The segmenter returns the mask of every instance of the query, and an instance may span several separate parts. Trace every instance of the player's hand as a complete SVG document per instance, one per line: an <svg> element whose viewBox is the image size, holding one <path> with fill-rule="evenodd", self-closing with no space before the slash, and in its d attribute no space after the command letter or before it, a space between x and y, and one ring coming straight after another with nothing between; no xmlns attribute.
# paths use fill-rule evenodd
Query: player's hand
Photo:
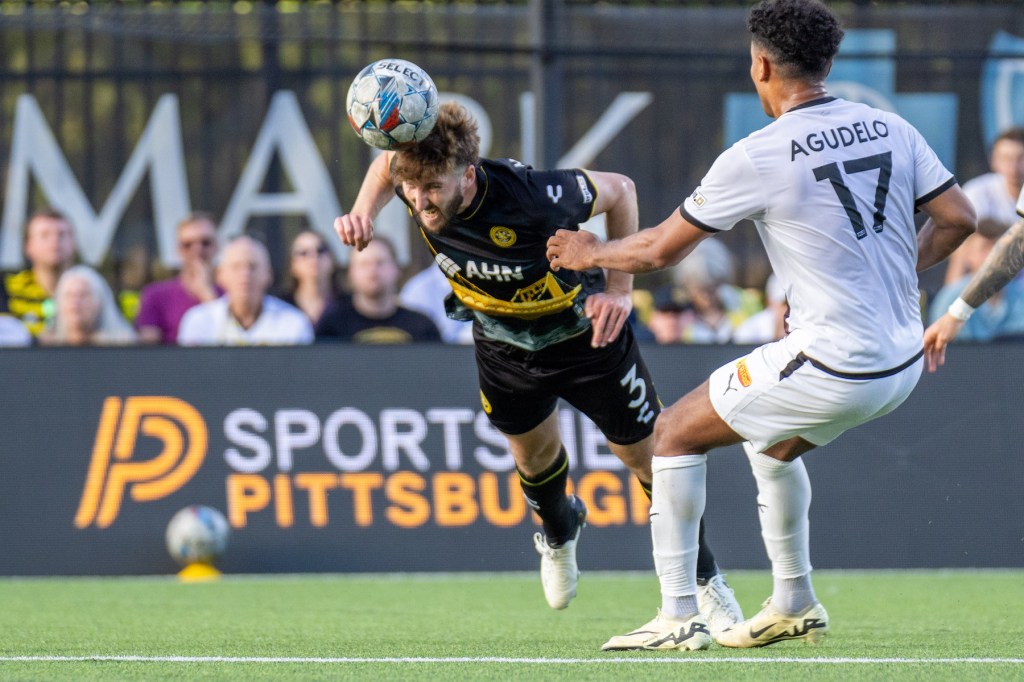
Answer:
<svg viewBox="0 0 1024 682"><path fill-rule="evenodd" d="M617 338L627 320L632 309L632 299L629 293L621 293L609 291L590 295L585 301L585 312L592 325L592 347L597 348L606 346Z"/></svg>
<svg viewBox="0 0 1024 682"><path fill-rule="evenodd" d="M562 268L579 271L594 267L593 256L602 242L596 235L585 230L574 231L561 229L548 239L546 254L552 271L557 271Z"/></svg>
<svg viewBox="0 0 1024 682"><path fill-rule="evenodd" d="M930 373L934 373L938 367L944 364L946 347L957 335L963 327L964 321L959 320L946 313L926 330L924 336L924 351L927 369Z"/></svg>
<svg viewBox="0 0 1024 682"><path fill-rule="evenodd" d="M334 223L334 228L343 244L354 248L359 252L373 239L373 224L371 219L366 215L347 214L337 218Z"/></svg>

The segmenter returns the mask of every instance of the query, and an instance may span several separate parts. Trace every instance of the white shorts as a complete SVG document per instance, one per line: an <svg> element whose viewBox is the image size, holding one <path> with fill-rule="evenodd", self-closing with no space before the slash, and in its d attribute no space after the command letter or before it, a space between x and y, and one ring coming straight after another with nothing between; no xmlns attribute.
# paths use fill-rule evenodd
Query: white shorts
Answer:
<svg viewBox="0 0 1024 682"><path fill-rule="evenodd" d="M759 452L783 440L798 436L819 447L831 441L847 430L886 414L900 405L911 393L922 373L923 360L918 359L901 371L882 378L856 379L837 377L815 366L808 358L801 364L796 360L803 356L799 348L787 348L787 338L757 348L747 356L731 362L714 371L708 380L711 403L721 418ZM789 366L788 376L780 377Z"/></svg>

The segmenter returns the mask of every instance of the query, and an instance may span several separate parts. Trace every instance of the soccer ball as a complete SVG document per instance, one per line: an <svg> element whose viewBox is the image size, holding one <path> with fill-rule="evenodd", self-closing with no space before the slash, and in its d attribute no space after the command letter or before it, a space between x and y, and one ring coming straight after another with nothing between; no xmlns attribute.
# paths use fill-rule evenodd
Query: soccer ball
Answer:
<svg viewBox="0 0 1024 682"><path fill-rule="evenodd" d="M413 63L399 59L382 59L367 66L356 76L348 91L346 105L348 120L359 137L370 146L385 150L399 149L423 140L434 126L438 113L438 92L429 75Z"/></svg>
<svg viewBox="0 0 1024 682"><path fill-rule="evenodd" d="M165 536L167 549L172 557L182 565L197 563L211 564L225 552L230 532L228 522L222 513L211 507L200 505L193 505L182 509L173 516L167 527Z"/></svg>

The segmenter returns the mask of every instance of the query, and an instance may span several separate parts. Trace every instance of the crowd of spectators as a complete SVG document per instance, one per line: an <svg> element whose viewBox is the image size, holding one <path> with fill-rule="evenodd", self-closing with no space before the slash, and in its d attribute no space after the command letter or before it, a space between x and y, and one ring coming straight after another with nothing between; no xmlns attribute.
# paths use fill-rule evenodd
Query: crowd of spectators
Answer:
<svg viewBox="0 0 1024 682"><path fill-rule="evenodd" d="M348 267L341 269L325 237L311 229L299 232L290 243L286 266L276 279L266 245L248 235L220 244L213 215L194 212L179 224L176 235L180 268L175 276L144 286L138 299L119 298L99 271L77 263L73 225L57 211L45 210L35 213L26 223L24 249L28 267L3 275L0 290L0 347L151 344L176 345L283 345L328 342L388 344L419 342L472 343L471 323L448 319L443 301L451 289L439 268L432 264L417 272L404 273L392 243L379 236L364 250L350 253ZM786 334L787 294L773 275L760 289L739 287L733 255L720 240L706 240L672 270L667 284L635 290L632 320L638 339L663 344L764 344ZM979 268L995 242L1016 219L1015 200L1024 184L1024 126L1005 130L993 143L989 158L991 171L963 184L978 216L978 230L948 261L942 287L926 304L931 320L941 315ZM980 308L960 334L960 340L981 341L1024 336L1024 278L1020 277ZM124 306L124 300L138 300L138 306Z"/></svg>
<svg viewBox="0 0 1024 682"><path fill-rule="evenodd" d="M350 253L348 267L343 274L325 238L312 230L299 231L290 245L287 269L277 287L267 246L248 234L220 244L212 215L193 212L175 230L180 267L175 276L144 285L136 306L122 308L105 278L90 266L77 264L73 227L65 217L50 209L32 215L25 228L26 269L4 275L0 294L0 347L152 344L189 346L294 345L327 342L390 344L443 340L431 317L402 305L399 295L404 275L393 244L380 237L362 251Z"/></svg>
<svg viewBox="0 0 1024 682"><path fill-rule="evenodd" d="M1002 132L995 140L989 154L990 171L963 183L963 190L974 207L977 219L977 232L969 237L948 259L943 286L934 296L929 306L929 321L933 322L942 317L949 305L958 297L972 277L982 265L995 243L1019 218L1016 212L1016 202L1024 183L1024 127L1012 127ZM988 342L1001 339L1024 338L1024 276L1019 276L982 305L964 327L958 337L960 341Z"/></svg>
<svg viewBox="0 0 1024 682"><path fill-rule="evenodd" d="M963 182L963 190L974 207L978 221L990 220L1007 228L1017 220L1016 202L1024 182L1024 127L1013 127L1002 132L993 143L989 156L990 171ZM971 248L965 243L948 258L944 283L948 285L960 280L969 270L966 260L966 253Z"/></svg>
<svg viewBox="0 0 1024 682"><path fill-rule="evenodd" d="M60 214L48 210L35 214L26 225L25 254L30 267L4 276L0 300L0 347L39 345L293 345L320 342L375 344L400 344L416 342L472 343L471 323L448 319L443 301L451 289L440 269L433 265L409 274L402 270L393 244L380 236L362 251L351 251L347 268L341 268L324 236L312 230L299 231L290 244L285 271L276 279L266 245L248 234L220 244L213 216L194 212L180 223L175 234L180 267L175 275L143 286L135 310L124 307L99 271L77 263L72 225ZM778 292L763 302L762 292L736 286L732 255L719 242L707 241L674 270L672 282L653 291L638 290L632 322L640 339L662 343L759 343L784 334L785 296Z"/></svg>
<svg viewBox="0 0 1024 682"><path fill-rule="evenodd" d="M964 325L958 338L963 341L990 341L1001 338L1024 338L1024 278L1018 277L982 304ZM951 304L960 296L975 273L979 270L1001 235L1008 229L1009 225L993 218L985 218L978 221L978 231L969 237L959 250L963 252L963 273L960 278L945 285L937 292L930 306L930 320L935 321L942 317Z"/></svg>

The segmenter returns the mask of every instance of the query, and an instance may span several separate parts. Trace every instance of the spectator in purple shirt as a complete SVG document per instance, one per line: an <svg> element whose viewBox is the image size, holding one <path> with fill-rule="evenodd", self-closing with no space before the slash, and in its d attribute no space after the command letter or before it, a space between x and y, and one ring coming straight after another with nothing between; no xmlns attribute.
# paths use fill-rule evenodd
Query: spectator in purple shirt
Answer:
<svg viewBox="0 0 1024 682"><path fill-rule="evenodd" d="M197 212L191 214L178 225L177 232L178 251L182 264L179 274L174 278L156 282L145 287L142 292L139 312L135 322L141 342L153 344L175 344L181 319L187 310L201 303L216 299L224 292L214 283L214 260L218 250L216 230L212 217L205 213Z"/></svg>

